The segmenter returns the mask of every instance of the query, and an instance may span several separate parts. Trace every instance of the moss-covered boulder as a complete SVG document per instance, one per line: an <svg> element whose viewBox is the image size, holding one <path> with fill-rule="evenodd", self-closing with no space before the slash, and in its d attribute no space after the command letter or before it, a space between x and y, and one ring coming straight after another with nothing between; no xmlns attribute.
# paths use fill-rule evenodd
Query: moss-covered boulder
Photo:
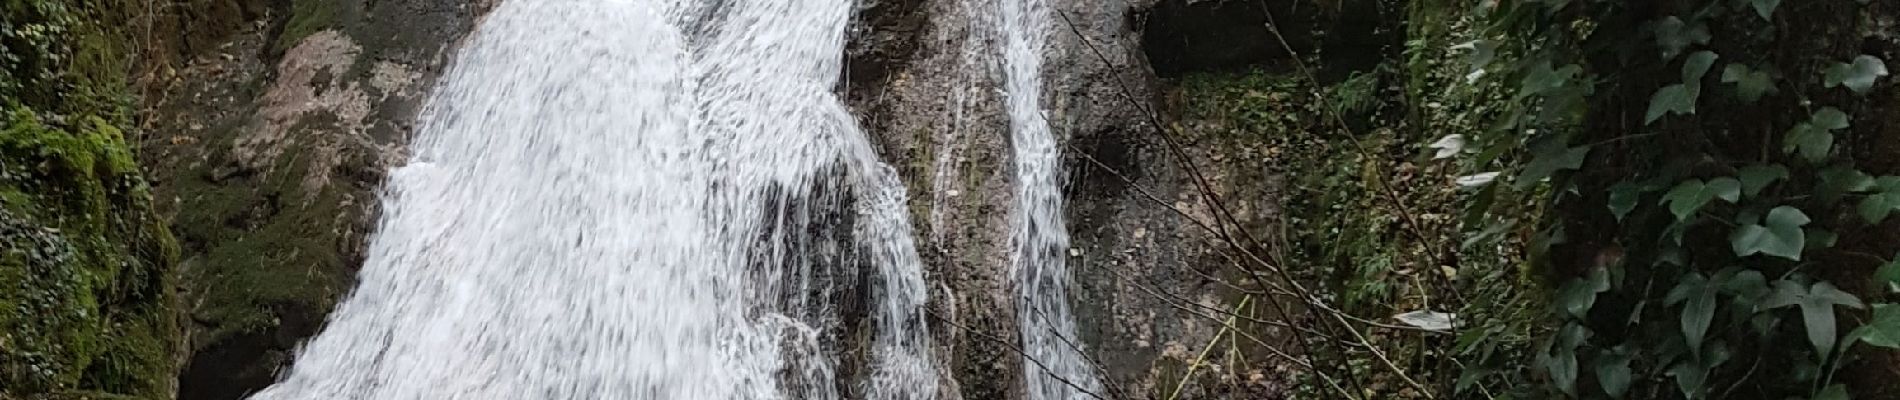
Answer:
<svg viewBox="0 0 1900 400"><path fill-rule="evenodd" d="M0 397L33 395L80 390L158 398L170 396L179 335L172 270L178 253L170 235L152 210L147 187L118 128L104 119L93 116L59 125L25 108L15 108L0 118L5 127L0 129L0 250L0 343Z"/></svg>
<svg viewBox="0 0 1900 400"><path fill-rule="evenodd" d="M124 0L71 1L21 0L0 2L0 398L170 398L177 391L174 376L182 359L182 314L175 288L178 247L156 210L128 136L135 136L128 80L139 48L130 36L133 15L146 15L144 5Z"/></svg>

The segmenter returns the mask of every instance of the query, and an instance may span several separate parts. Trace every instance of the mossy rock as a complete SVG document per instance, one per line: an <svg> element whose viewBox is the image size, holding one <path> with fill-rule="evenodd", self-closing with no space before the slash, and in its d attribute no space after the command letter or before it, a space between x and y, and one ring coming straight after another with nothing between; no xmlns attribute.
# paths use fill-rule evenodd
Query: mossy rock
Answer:
<svg viewBox="0 0 1900 400"><path fill-rule="evenodd" d="M178 251L171 236L150 206L149 192L120 131L101 117L83 117L77 123L55 124L22 107L6 112L0 134L0 244L0 282L10 283L0 289L0 397L15 397L77 390L160 398L169 394L179 332L172 275Z"/></svg>

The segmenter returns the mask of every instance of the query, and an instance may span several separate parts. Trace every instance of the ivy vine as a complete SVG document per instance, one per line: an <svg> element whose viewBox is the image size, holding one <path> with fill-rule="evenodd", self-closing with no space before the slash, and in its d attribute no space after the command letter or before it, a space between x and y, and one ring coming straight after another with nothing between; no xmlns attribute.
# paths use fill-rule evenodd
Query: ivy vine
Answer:
<svg viewBox="0 0 1900 400"><path fill-rule="evenodd" d="M1876 55L1815 52L1802 59L1775 52L1802 42L1802 29L1815 30L1813 16L1865 13L1867 1L1829 0L1783 4L1780 0L1663 1L1543 0L1481 3L1476 8L1490 28L1454 50L1468 53L1472 78L1502 80L1518 90L1503 118L1482 134L1458 138L1457 145L1475 149L1458 162L1471 172L1458 183L1473 188L1466 229L1491 242L1498 226L1537 226L1531 235L1533 269L1553 278L1552 317L1559 325L1540 336L1532 366L1501 379L1509 368L1471 368L1457 386L1461 392L1499 380L1510 381L1505 397L1850 399L1849 390L1837 375L1864 348L1900 348L1900 308L1886 299L1900 281L1900 256L1872 255L1837 244L1872 229L1900 209L1900 176L1879 176L1856 167L1848 150L1865 97L1890 84L1885 60ZM1496 212L1497 204L1542 204L1549 210L1542 219ZM1512 362L1489 359L1474 345L1460 347L1477 366ZM1847 261L1880 266L1877 270L1849 268Z"/></svg>

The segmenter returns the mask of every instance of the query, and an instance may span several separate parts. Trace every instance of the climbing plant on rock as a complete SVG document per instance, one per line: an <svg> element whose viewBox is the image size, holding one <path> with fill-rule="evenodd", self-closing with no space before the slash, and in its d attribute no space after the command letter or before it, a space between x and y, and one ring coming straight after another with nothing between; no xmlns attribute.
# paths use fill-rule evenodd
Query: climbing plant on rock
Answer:
<svg viewBox="0 0 1900 400"><path fill-rule="evenodd" d="M1469 337L1458 350L1472 368L1458 384L1459 392L1532 398L1750 398L1849 399L1857 392L1841 378L1841 369L1869 350L1900 347L1900 310L1887 300L1900 271L1893 259L1838 245L1874 228L1900 207L1900 176L1883 176L1857 167L1851 151L1872 95L1892 88L1884 58L1834 42L1861 43L1862 37L1839 37L1842 30L1873 38L1876 15L1895 11L1855 0L1733 0L1636 2L1597 0L1487 1L1475 8L1491 25L1463 49L1490 49L1471 63L1473 75L1516 84L1518 93L1505 117L1481 135L1462 138L1478 155L1464 162L1472 173L1516 174L1510 183L1471 192L1474 213L1484 214L1496 204L1547 203L1544 216L1495 215L1466 219L1468 232L1492 232L1493 226L1532 225L1532 271L1553 285L1551 318L1560 325L1533 344L1533 368L1518 368Z"/></svg>

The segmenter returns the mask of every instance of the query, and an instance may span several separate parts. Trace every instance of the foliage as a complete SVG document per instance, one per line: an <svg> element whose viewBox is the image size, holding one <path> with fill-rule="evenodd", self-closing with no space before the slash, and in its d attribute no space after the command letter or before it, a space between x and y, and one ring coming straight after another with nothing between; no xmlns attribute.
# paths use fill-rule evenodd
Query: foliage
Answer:
<svg viewBox="0 0 1900 400"><path fill-rule="evenodd" d="M1773 0L1637 3L1574 0L1484 3L1474 10L1488 25L1465 48L1471 50L1470 75L1518 89L1495 125L1463 138L1477 156L1458 160L1471 173L1503 173L1511 184L1485 184L1471 202L1486 217L1468 219L1466 229L1484 241L1505 239L1488 233L1532 224L1531 262L1558 285L1550 312L1560 328L1538 336L1533 369L1510 369L1523 349L1504 349L1505 356L1459 351L1473 367L1459 385L1461 393L1520 398L1848 398L1849 390L1835 376L1864 346L1893 347L1890 306L1875 292L1848 292L1870 278L1853 265L1873 256L1837 245L1883 221L1896 206L1900 178L1858 170L1845 144L1868 93L1887 84L1885 62L1874 55L1813 52L1810 45L1838 39L1805 32L1819 21L1859 20L1860 7L1842 0L1783 4ZM1876 315L1871 325L1852 317L1871 302ZM1524 213L1518 204L1549 203L1543 213ZM1481 322L1479 332L1504 329Z"/></svg>
<svg viewBox="0 0 1900 400"><path fill-rule="evenodd" d="M122 27L101 16L128 11L111 1L59 1L29 0L0 2L0 283L0 387L0 399L19 396L104 397L120 394L147 398L169 396L179 337L170 270L176 261L176 245L150 205L149 193L121 127L130 125L123 66L129 41L115 34Z"/></svg>

